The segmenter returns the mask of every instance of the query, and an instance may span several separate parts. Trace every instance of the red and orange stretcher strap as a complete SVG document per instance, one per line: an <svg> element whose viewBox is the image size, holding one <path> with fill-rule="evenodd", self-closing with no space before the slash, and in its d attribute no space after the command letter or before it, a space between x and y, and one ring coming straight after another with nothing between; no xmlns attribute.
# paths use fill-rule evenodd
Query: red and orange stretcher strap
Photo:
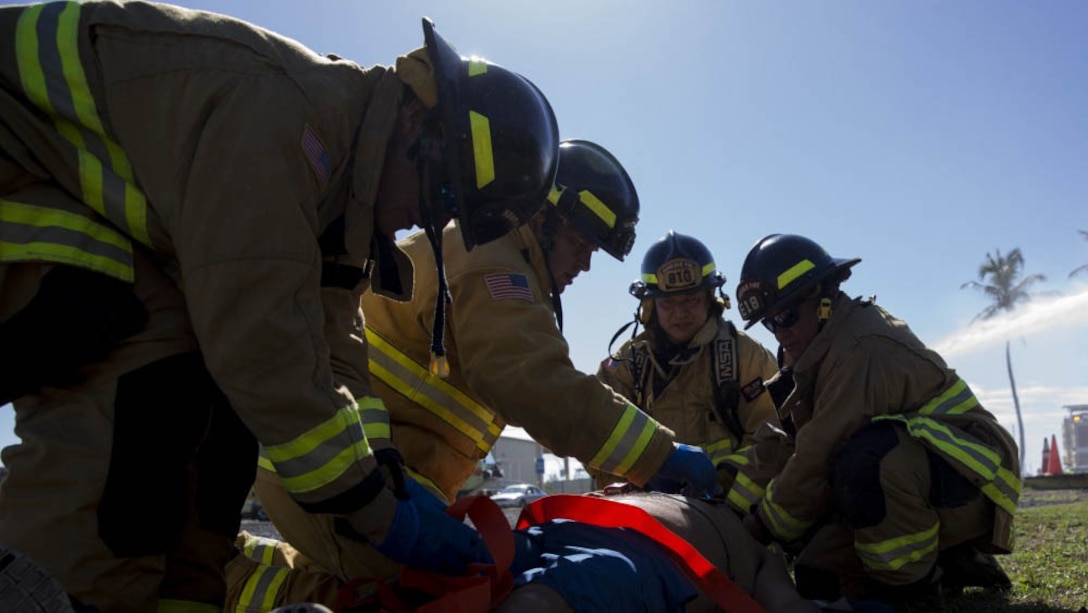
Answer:
<svg viewBox="0 0 1088 613"><path fill-rule="evenodd" d="M655 541L674 559L696 586L713 599L717 606L727 613L765 613L763 608L748 594L731 581L689 543L640 508L602 498L564 494L555 494L537 500L524 508L515 529L522 529L554 519L568 519L602 527L631 529Z"/></svg>
<svg viewBox="0 0 1088 613"><path fill-rule="evenodd" d="M481 535L491 554L494 564L471 564L466 575L454 577L406 567L396 581L378 581L375 594L361 602L352 602L351 593L368 580L350 581L341 591L342 601L337 603L336 611L342 611L358 604L380 604L382 613L484 613L494 608L508 596L514 585L510 569L515 552L513 535L503 511L487 496L472 496L459 499L446 510L448 514L462 520L467 515Z"/></svg>

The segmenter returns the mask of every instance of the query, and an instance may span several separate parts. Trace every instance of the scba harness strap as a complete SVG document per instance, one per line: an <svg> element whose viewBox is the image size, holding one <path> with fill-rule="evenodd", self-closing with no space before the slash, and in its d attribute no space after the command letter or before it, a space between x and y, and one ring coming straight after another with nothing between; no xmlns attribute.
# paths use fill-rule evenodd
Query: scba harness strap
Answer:
<svg viewBox="0 0 1088 613"><path fill-rule="evenodd" d="M739 334L731 321L722 321L717 334L711 345L710 375L714 385L714 403L715 415L725 426L733 436L737 445L744 438L744 430L739 420L740 377L737 347ZM652 367L649 363L649 349L642 347L633 349L630 368L635 387L635 401L641 407L646 396L646 389L652 376Z"/></svg>

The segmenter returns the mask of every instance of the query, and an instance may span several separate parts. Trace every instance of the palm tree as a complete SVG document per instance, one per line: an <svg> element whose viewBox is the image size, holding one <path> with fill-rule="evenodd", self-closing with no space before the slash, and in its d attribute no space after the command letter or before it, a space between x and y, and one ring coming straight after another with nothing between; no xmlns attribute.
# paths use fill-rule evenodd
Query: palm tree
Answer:
<svg viewBox="0 0 1088 613"><path fill-rule="evenodd" d="M967 287L979 289L993 302L971 320L989 319L1002 312L1012 312L1017 306L1031 299L1030 287L1037 282L1045 280L1045 275L1033 274L1021 278L1024 261L1019 248L1014 248L1006 256L1002 256L1000 250L996 250L994 255L987 253L985 262L978 269L978 279L984 283L969 281L961 285L961 289ZM1025 445L1025 438L1022 415L1015 384L1011 361L1010 342L1006 341L1006 362L1018 425L1020 462L1022 467L1024 461Z"/></svg>
<svg viewBox="0 0 1088 613"><path fill-rule="evenodd" d="M1069 278L1072 278L1078 274L1082 272L1088 272L1088 263L1075 269L1069 273ZM1088 241L1088 231L1082 230L1077 231Z"/></svg>

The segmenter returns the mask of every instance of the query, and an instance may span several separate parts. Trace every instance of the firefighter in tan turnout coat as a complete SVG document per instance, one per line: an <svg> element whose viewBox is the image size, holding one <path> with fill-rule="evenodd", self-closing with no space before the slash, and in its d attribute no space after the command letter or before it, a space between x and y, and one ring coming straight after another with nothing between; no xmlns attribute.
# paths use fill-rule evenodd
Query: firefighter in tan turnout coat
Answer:
<svg viewBox="0 0 1088 613"><path fill-rule="evenodd" d="M363 68L349 61L319 56L295 42L228 17L151 3L59 2L0 8L0 347L0 402L14 400L16 431L23 441L3 451L9 475L0 494L0 543L32 556L75 597L101 611L220 610L225 596L224 569L239 527L239 510L253 477L259 440L301 509L339 516L361 541L368 540L397 560L452 573L483 556L476 532L391 490L385 477L400 468L374 459L390 444L382 403L370 393L358 300L369 279L382 292L410 295L409 267L387 236L415 224L442 228L454 210L462 214L468 245L496 238L536 210L552 185L558 145L556 120L540 92L521 76L481 60L463 60L424 22L426 46L388 67ZM488 120L470 125L470 111Z"/></svg>
<svg viewBox="0 0 1088 613"><path fill-rule="evenodd" d="M798 235L771 235L759 241L746 257L737 291L738 308L749 326L762 321L776 336L792 367L781 374L795 384L779 411L784 440L793 452L770 483L756 512L745 519L751 533L763 542L778 541L799 553L795 567L798 587L806 597L832 599L840 594L926 608L938 606L942 596L966 586L1008 587L1009 580L991 554L1010 553L1020 482L1017 448L1008 433L979 402L965 382L911 332L907 325L870 301L848 298L838 287L859 259L833 259L817 243ZM774 444L770 438L756 445Z"/></svg>
<svg viewBox="0 0 1088 613"><path fill-rule="evenodd" d="M453 223L441 234L442 258L452 298L445 327L435 323L436 302L443 292L429 237L421 231L397 243L414 261L415 293L408 303L367 292L363 297L372 384L387 407L394 440L415 483L424 484L439 500L452 501L507 424L519 425L556 454L575 456L589 466L609 469L642 484L659 472L709 491L716 485L713 465L700 449L674 446L672 433L590 375L577 371L569 359L569 348L557 323L560 292L589 267L592 255L599 247L620 260L630 251L640 207L633 184L620 163L603 147L581 139L562 142L555 188L529 223L489 244L467 251L460 237L463 227ZM343 538L332 523L300 512L269 469L260 468L255 488L287 543L344 581L361 576L388 576L399 569L373 550L364 555L342 551Z"/></svg>
<svg viewBox="0 0 1088 613"><path fill-rule="evenodd" d="M728 306L728 298L714 294L725 282L705 244L692 237L671 231L647 250L641 268L641 278L631 286L631 294L641 301L635 325L644 324L646 329L623 344L617 351L602 362L597 376L676 433L677 440L704 448L718 470L719 481L731 506L743 515L759 500L768 477L755 473L748 456L755 431L766 422L779 425L774 405L763 384L778 372L775 358L759 343L738 329L721 315ZM615 478L611 475L596 474L599 485Z"/></svg>

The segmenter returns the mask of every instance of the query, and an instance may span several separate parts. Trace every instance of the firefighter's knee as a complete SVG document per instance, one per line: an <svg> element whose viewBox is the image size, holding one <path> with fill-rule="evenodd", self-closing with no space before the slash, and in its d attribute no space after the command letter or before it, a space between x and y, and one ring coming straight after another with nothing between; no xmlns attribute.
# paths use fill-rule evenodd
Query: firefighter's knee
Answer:
<svg viewBox="0 0 1088 613"><path fill-rule="evenodd" d="M831 483L834 506L851 528L856 529L874 526L884 518L886 513L885 497L881 483L881 461L900 442L894 426L891 422L876 422L866 426L853 435L832 460L831 473Z"/></svg>
<svg viewBox="0 0 1088 613"><path fill-rule="evenodd" d="M183 528L189 503L190 480L194 473L194 454L207 429L214 399L215 388L199 354L189 353L164 358L125 374L118 379L115 401L114 434L108 474L98 513L99 535L118 557L163 554Z"/></svg>

